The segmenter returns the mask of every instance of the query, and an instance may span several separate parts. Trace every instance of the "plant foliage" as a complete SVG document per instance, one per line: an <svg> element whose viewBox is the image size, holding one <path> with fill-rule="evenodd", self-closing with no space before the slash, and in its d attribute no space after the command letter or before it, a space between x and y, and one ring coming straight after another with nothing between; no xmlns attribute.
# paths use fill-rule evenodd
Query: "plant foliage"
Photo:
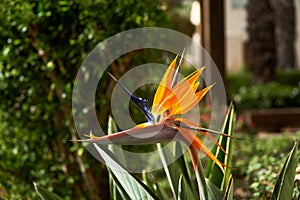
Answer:
<svg viewBox="0 0 300 200"><path fill-rule="evenodd" d="M72 85L77 71L83 59L92 48L99 42L119 32L138 27L161 25L166 21L159 1L123 1L119 0L115 1L98 0L94 1L70 0L38 1L2 0L0 10L0 99L0 119L6 128L1 130L0 139L0 189L7 198L33 198L37 194L32 190L32 182L37 181L42 186L50 190L54 190L53 184L57 193L63 194L66 199L75 199L79 196L87 198L93 198L101 196L105 198L107 194L98 192L100 186L107 188L106 180L95 178L93 174L100 174L105 177L105 167L96 167L95 161L85 154L83 146L68 141L77 136L71 116L71 103ZM107 99L105 95L108 82L104 81L104 85L99 93L97 105L101 111L107 113ZM116 64L116 71L120 70L121 57Z"/></svg>

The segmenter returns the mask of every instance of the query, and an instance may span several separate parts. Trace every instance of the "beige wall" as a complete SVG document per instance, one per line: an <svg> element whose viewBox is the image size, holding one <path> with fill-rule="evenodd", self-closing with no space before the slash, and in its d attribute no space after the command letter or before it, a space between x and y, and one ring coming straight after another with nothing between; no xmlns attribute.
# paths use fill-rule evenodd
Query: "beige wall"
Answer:
<svg viewBox="0 0 300 200"><path fill-rule="evenodd" d="M226 9L225 13L226 17L225 29L226 45L226 65L228 70L232 72L238 71L242 69L244 65L244 60L243 56L244 52L243 50L243 46L248 37L246 32L247 20L247 16L245 8L238 8L234 9L232 6L232 0L226 0ZM296 50L298 68L300 68L300 0L295 0L296 4L297 31L297 35Z"/></svg>

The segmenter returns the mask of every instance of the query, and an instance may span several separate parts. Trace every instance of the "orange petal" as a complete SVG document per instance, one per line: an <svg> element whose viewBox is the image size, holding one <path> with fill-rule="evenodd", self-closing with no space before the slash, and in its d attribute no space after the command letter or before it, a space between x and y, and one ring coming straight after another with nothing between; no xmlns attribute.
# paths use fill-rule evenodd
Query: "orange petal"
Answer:
<svg viewBox="0 0 300 200"><path fill-rule="evenodd" d="M196 93L197 99L198 102L202 101L201 100L205 95L215 84L215 83L211 85L206 87L207 88L205 88L201 90Z"/></svg>
<svg viewBox="0 0 300 200"><path fill-rule="evenodd" d="M172 90L168 96L164 99L163 100L159 106L157 106L154 114L158 115L161 114L167 110L169 110L169 116L171 116L177 114L183 114L187 112L193 108L194 106L198 104L198 103L210 88L211 87L207 88L207 91L203 90L201 94L201 91L197 92L198 94L199 95L195 95L196 92L198 88L199 82L195 83L198 78L201 74L204 68L201 68L192 73L182 80L172 88Z"/></svg>
<svg viewBox="0 0 300 200"><path fill-rule="evenodd" d="M187 81L192 85L199 77L204 69L206 68L204 67L201 68L196 70L190 74L178 83L179 84L182 82Z"/></svg>
<svg viewBox="0 0 300 200"><path fill-rule="evenodd" d="M219 143L209 132L205 132L200 130L201 128L200 126L184 118L174 118L175 121L178 121L184 123L186 125L191 126L191 129L200 129L196 131L198 132L198 133L202 135L206 136L211 140L229 157L229 156L225 150Z"/></svg>
<svg viewBox="0 0 300 200"><path fill-rule="evenodd" d="M159 115L168 110L170 115L174 115L174 110L176 114L180 114L182 109L186 112L190 110L190 109L187 110L180 107L181 105L185 105L185 107L188 107L189 103L193 103L194 106L198 103L193 99L197 99L194 94L198 87L199 83L194 84L201 74L204 68L201 68L195 71L182 80L172 88L168 88L163 84L166 84L168 78L170 78L172 73L169 72L175 64L173 61L164 76L154 98L154 103L152 107L152 111L155 115ZM170 81L167 86L170 86Z"/></svg>
<svg viewBox="0 0 300 200"><path fill-rule="evenodd" d="M199 85L199 81L192 86L188 86L187 90L186 88L185 90L183 86L181 89L181 90L177 96L179 96L179 100L175 103L171 104L169 116L175 115L178 114L183 114L189 111L195 106L198 104L197 97L195 93Z"/></svg>
<svg viewBox="0 0 300 200"><path fill-rule="evenodd" d="M176 56L176 57L172 62L165 73L158 87L154 97L152 109L152 113L155 113L156 110L159 105L170 93L171 86L172 84L172 80L174 72L174 69L176 65L177 57L179 56Z"/></svg>
<svg viewBox="0 0 300 200"><path fill-rule="evenodd" d="M202 99L213 85L211 85L199 91L195 94L191 94L193 95L187 93L186 98L179 102L181 104L179 105L175 105L177 106L177 110L173 111L172 114L172 115L179 114L183 114L189 111L195 107Z"/></svg>
<svg viewBox="0 0 300 200"><path fill-rule="evenodd" d="M190 157L191 160L193 165L194 171L197 171L198 169L198 150L191 145L191 146L188 147L188 150Z"/></svg>
<svg viewBox="0 0 300 200"><path fill-rule="evenodd" d="M176 108L179 106L184 104L182 102L186 99L184 98L188 97L191 99L196 99L195 93L195 89L192 87L186 82L183 83L181 83L180 86L176 85L169 95L165 98L157 108L154 114L158 115L161 114L167 110L170 110L169 115L173 115L172 111L176 110L181 108Z"/></svg>
<svg viewBox="0 0 300 200"><path fill-rule="evenodd" d="M222 171L223 169L224 164L219 161L210 151L203 143L191 130L184 128L178 127L179 132L180 132L185 139L188 144L190 144L196 149L199 151L199 150L212 160L219 166Z"/></svg>

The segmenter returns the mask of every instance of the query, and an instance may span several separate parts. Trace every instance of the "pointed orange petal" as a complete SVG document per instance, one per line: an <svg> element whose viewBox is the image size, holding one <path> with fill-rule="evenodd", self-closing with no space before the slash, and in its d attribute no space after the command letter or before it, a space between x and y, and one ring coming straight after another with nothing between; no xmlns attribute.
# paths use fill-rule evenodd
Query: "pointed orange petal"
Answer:
<svg viewBox="0 0 300 200"><path fill-rule="evenodd" d="M199 85L199 81L192 86L188 86L190 87L188 89L184 89L184 88L180 91L182 94L177 102L170 107L170 112L169 114L170 116L178 114L183 114L189 111L198 104L197 97L195 93Z"/></svg>
<svg viewBox="0 0 300 200"><path fill-rule="evenodd" d="M191 126L191 128L200 129L196 131L198 132L198 133L208 137L211 140L229 157L229 156L225 150L213 136L208 132L200 131L201 127L198 125L184 118L174 118L175 121L178 121L184 123L186 125Z"/></svg>
<svg viewBox="0 0 300 200"><path fill-rule="evenodd" d="M190 74L182 80L178 83L180 83L186 81L188 81L191 85L198 79L202 72L205 68L206 67L202 67L202 68L196 70Z"/></svg>
<svg viewBox="0 0 300 200"><path fill-rule="evenodd" d="M196 94L192 94L186 93L187 94L185 99L184 99L180 102L180 106L177 106L178 110L176 110L172 113L173 115L178 114L183 114L189 111L195 107L202 99L210 89L213 85L211 85L197 92ZM197 82L194 86L198 87Z"/></svg>
<svg viewBox="0 0 300 200"><path fill-rule="evenodd" d="M169 91L164 93L165 95L163 99L161 99L161 101L159 105L154 105L152 110L154 114L159 115L166 111L167 110L169 110L169 116L177 114L181 114L187 112L197 104L197 96L195 96L196 91L198 88L199 83L195 83L195 82L199 77L204 68L200 68L187 76L187 77L182 80L177 84L170 90ZM158 89L165 88L163 87L162 87ZM158 90L158 95L160 91Z"/></svg>
<svg viewBox="0 0 300 200"><path fill-rule="evenodd" d="M165 98L170 94L171 85L174 72L174 69L176 65L177 57L179 56L176 56L176 57L172 62L165 73L158 87L154 97L152 109L152 113L154 113L158 106L163 100Z"/></svg>
<svg viewBox="0 0 300 200"><path fill-rule="evenodd" d="M167 110L169 110L169 114L170 116L173 115L174 110L181 110L180 106L185 104L184 102L187 97L190 99L189 101L193 100L191 99L196 99L194 88L190 86L187 82L185 82L178 85L176 85L169 95L163 100L156 110L156 111L154 114L158 115L161 114Z"/></svg>
<svg viewBox="0 0 300 200"><path fill-rule="evenodd" d="M178 129L187 142L192 145L192 146L198 150L199 150L216 163L220 168L223 172L223 168L224 164L219 161L210 151L203 143L191 130L184 128L178 127Z"/></svg>
<svg viewBox="0 0 300 200"><path fill-rule="evenodd" d="M202 101L201 100L206 94L215 84L215 83L211 85L206 87L207 88L205 88L201 90L196 93L197 99L198 102Z"/></svg>
<svg viewBox="0 0 300 200"><path fill-rule="evenodd" d="M208 87L206 92L202 91L203 93L201 98L200 98L196 95L195 94L198 88L200 82L196 82L204 68L200 68L186 77L186 78L181 81L174 87L173 91L176 97L176 101L170 102L166 102L172 107L168 108L169 110L169 116L175 115L178 114L183 114L189 111L195 106L198 104L201 99L206 93L210 88L209 89ZM164 105L164 107L168 107L166 106ZM166 101L168 100L167 98Z"/></svg>

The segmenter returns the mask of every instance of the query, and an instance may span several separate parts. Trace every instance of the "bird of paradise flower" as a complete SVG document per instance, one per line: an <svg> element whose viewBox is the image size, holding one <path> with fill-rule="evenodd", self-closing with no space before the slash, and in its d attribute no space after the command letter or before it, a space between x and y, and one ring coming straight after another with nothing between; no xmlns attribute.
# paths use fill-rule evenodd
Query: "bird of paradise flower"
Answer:
<svg viewBox="0 0 300 200"><path fill-rule="evenodd" d="M203 153L217 164L223 172L225 164L219 161L215 156L203 142L194 132L196 132L207 137L211 140L228 156L225 150L211 134L212 133L227 135L219 132L204 128L193 122L185 118L178 116L186 113L195 107L212 87L214 84L199 90L198 89L200 82L197 81L204 68L200 68L189 75L182 80L178 82L179 71L182 59L179 62L177 69L176 66L178 55L173 61L172 61L164 75L156 91L151 109L149 107L147 100L134 96L121 82L116 79L113 75L109 74L131 99L144 114L148 122L136 126L130 129L118 132L117 133L100 137L96 136L91 133L88 135L89 139L80 140L80 141L92 143L105 144L135 145L150 144L174 141L174 138L187 144L194 169L197 170L198 161L197 157L199 151Z"/></svg>

